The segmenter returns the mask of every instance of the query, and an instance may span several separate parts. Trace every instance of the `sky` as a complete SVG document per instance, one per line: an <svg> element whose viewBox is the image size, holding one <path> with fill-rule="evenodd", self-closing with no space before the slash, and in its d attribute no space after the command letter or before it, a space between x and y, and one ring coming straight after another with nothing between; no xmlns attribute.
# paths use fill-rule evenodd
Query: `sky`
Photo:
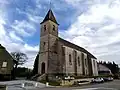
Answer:
<svg viewBox="0 0 120 90"><path fill-rule="evenodd" d="M17 52L19 51L24 53L28 55L28 60L23 66L30 68L33 68L33 64L36 56L39 50L40 38L40 23L44 18L50 7L53 11L58 23L60 24L59 27L59 36L75 44L84 48L90 52L99 59L98 60L98 61L102 60L103 61L116 61L114 62L120 65L120 0L51 0L51 6L50 5L50 0L0 0L0 43L10 52Z"/></svg>

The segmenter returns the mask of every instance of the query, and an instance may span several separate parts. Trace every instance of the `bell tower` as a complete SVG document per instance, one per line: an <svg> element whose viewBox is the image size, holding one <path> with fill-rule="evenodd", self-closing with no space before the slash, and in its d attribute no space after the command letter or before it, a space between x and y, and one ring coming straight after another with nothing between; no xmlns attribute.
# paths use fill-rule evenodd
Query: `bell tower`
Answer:
<svg viewBox="0 0 120 90"><path fill-rule="evenodd" d="M57 49L58 33L58 25L60 24L58 24L54 15L51 9L49 9L49 10L43 21L40 23L41 25L40 41L40 45L39 56L38 73L42 75L43 74L50 74L55 73L58 58L57 51L58 53Z"/></svg>

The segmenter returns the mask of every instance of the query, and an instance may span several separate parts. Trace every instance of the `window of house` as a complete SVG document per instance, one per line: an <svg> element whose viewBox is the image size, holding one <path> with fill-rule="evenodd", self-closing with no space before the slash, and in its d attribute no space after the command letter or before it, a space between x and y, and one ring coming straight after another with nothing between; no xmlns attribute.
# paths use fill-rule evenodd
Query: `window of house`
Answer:
<svg viewBox="0 0 120 90"><path fill-rule="evenodd" d="M7 62L3 62L2 66L3 68L7 67Z"/></svg>
<svg viewBox="0 0 120 90"><path fill-rule="evenodd" d="M78 56L78 66L80 66L80 58Z"/></svg>
<svg viewBox="0 0 120 90"><path fill-rule="evenodd" d="M53 25L53 31L55 31L55 25Z"/></svg>
<svg viewBox="0 0 120 90"><path fill-rule="evenodd" d="M44 31L46 31L46 25L44 25Z"/></svg>
<svg viewBox="0 0 120 90"><path fill-rule="evenodd" d="M71 54L69 54L69 64L72 65Z"/></svg>

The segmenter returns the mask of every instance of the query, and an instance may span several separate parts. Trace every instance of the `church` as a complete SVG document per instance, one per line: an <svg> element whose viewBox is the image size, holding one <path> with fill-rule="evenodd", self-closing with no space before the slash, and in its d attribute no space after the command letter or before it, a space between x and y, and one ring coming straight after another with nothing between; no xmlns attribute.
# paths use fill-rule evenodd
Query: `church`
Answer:
<svg viewBox="0 0 120 90"><path fill-rule="evenodd" d="M41 24L40 35L40 46L39 53L38 70L38 74L43 75L43 74L45 75L46 74L50 76L53 76L57 74L63 74L67 76L96 76L98 75L97 64L97 58L85 49L70 42L58 36L58 27L59 25L51 9L50 8L47 14L43 20L40 24Z"/></svg>

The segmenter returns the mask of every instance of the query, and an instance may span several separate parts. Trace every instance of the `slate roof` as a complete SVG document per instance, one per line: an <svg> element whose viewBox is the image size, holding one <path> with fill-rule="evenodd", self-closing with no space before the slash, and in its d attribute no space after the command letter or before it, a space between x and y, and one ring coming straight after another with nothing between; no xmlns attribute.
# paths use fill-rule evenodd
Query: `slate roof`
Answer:
<svg viewBox="0 0 120 90"><path fill-rule="evenodd" d="M3 47L0 43L0 60L1 58L7 60L13 60L16 64L17 61L13 59L13 58L6 49L7 48Z"/></svg>
<svg viewBox="0 0 120 90"><path fill-rule="evenodd" d="M49 20L50 20L59 25L57 22L55 17L51 9L49 9L49 10L43 21L42 20L41 24Z"/></svg>
<svg viewBox="0 0 120 90"><path fill-rule="evenodd" d="M85 53L92 58L98 59L97 58L85 49L81 47L70 42L59 37L59 41L63 43L64 43L64 45L75 49L81 51Z"/></svg>
<svg viewBox="0 0 120 90"><path fill-rule="evenodd" d="M0 45L0 49L5 49L1 44Z"/></svg>

